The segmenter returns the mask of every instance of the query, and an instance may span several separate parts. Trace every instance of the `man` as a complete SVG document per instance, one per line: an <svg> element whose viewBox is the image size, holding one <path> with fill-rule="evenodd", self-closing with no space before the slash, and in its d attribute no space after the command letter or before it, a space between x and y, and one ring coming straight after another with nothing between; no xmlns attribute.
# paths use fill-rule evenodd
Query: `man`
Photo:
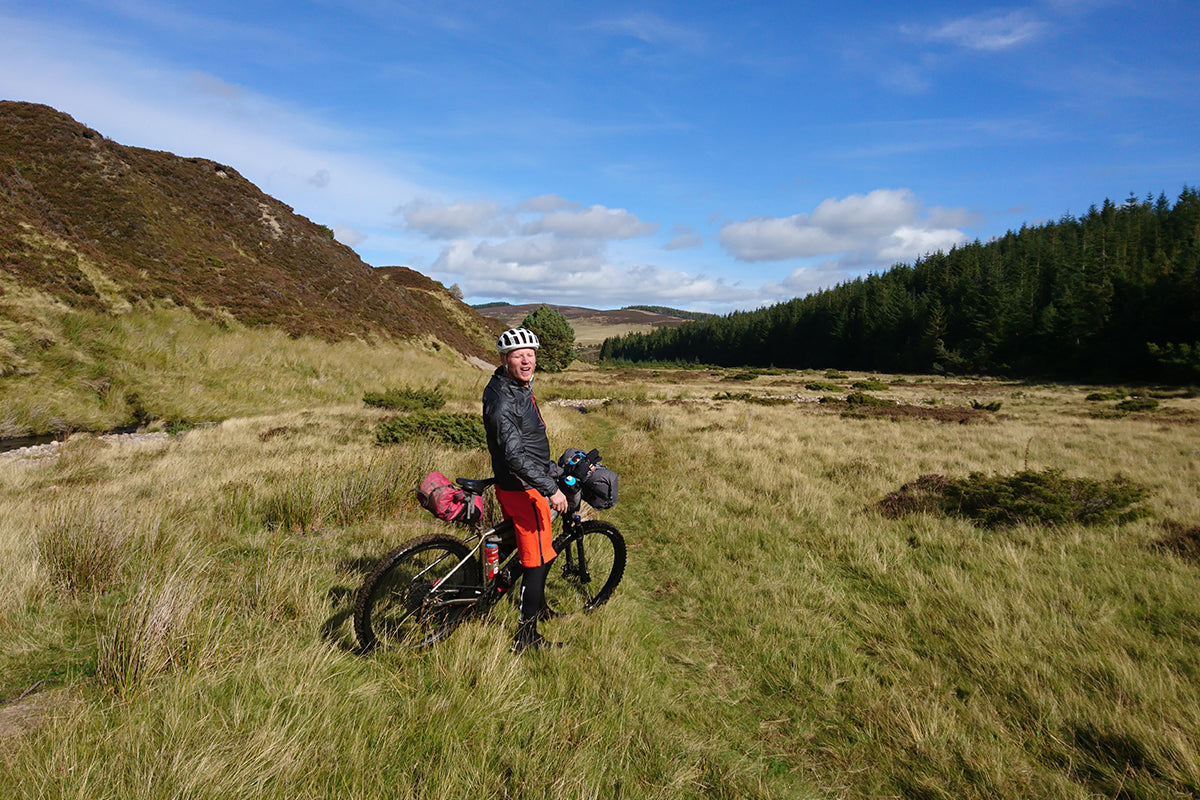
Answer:
<svg viewBox="0 0 1200 800"><path fill-rule="evenodd" d="M502 360L482 394L483 417L496 485L496 492L504 517L512 519L517 538L518 556L524 569L520 601L520 620L513 649L517 653L554 646L538 633L537 624L544 602L544 586L550 562L556 555L552 545L551 509L560 513L567 512L568 500L550 473L551 458L547 433L531 388L540 341L533 332L523 328L513 328L500 335L496 344Z"/></svg>

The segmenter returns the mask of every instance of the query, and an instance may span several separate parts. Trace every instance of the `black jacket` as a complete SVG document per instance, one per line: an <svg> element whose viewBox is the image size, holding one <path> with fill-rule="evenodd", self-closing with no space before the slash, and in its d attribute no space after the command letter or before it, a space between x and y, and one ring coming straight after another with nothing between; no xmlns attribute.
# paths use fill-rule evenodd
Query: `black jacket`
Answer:
<svg viewBox="0 0 1200 800"><path fill-rule="evenodd" d="M512 378L501 367L496 370L483 393L483 418L492 465L498 488L513 491L535 488L546 497L552 496L558 489L557 482L550 474L550 451L546 430L531 389Z"/></svg>

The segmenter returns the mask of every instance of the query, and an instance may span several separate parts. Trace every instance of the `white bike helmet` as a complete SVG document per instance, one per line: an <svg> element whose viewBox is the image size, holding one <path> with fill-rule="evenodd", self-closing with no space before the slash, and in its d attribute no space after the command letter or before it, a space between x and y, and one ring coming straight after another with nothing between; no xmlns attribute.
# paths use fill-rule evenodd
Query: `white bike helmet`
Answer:
<svg viewBox="0 0 1200 800"><path fill-rule="evenodd" d="M512 328L501 334L496 343L497 350L503 355L518 349L525 348L539 349L540 345L538 337L531 331L524 328Z"/></svg>

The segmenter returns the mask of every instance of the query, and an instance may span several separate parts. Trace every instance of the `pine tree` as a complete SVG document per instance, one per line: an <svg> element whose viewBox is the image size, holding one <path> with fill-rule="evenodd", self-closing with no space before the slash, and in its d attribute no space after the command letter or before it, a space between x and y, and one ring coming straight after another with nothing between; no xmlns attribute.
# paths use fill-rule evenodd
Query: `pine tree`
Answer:
<svg viewBox="0 0 1200 800"><path fill-rule="evenodd" d="M546 305L541 305L525 317L521 326L534 332L540 340L540 347L537 360L538 368L550 372L558 372L566 369L574 358L574 331L565 317L561 313Z"/></svg>

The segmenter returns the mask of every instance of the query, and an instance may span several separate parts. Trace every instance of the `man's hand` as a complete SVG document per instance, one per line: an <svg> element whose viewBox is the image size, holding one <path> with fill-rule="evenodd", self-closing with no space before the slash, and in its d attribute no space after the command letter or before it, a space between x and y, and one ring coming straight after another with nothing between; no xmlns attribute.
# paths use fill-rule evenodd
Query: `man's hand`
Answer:
<svg viewBox="0 0 1200 800"><path fill-rule="evenodd" d="M568 500L560 488L553 495L548 498L551 508L561 514L567 513L568 507Z"/></svg>

